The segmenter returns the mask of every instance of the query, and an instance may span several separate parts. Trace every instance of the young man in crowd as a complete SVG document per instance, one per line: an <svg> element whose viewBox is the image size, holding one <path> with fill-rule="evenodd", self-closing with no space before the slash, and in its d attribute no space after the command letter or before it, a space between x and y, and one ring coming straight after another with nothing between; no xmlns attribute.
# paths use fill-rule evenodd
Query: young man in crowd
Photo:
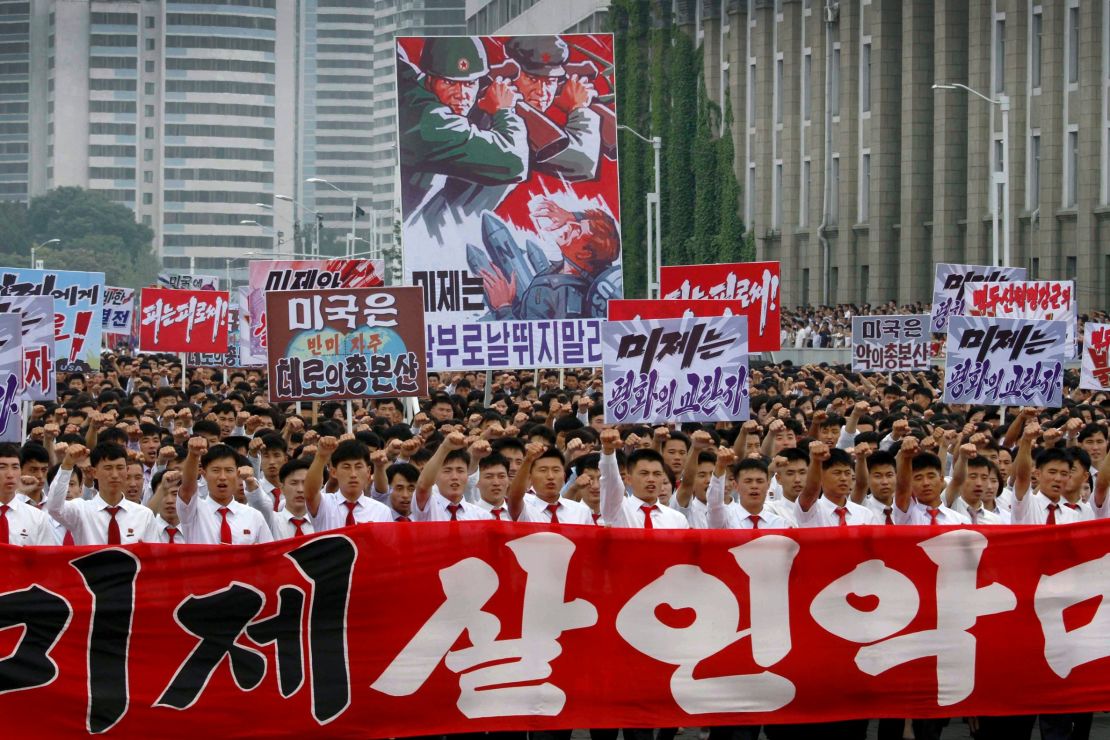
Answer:
<svg viewBox="0 0 1110 740"><path fill-rule="evenodd" d="M370 450L362 441L350 439L341 442L331 435L319 439L317 448L304 482L307 510L315 530L319 532L371 522L389 522L393 520L388 507L366 494L371 476ZM326 468L337 485L337 492L323 492Z"/></svg>
<svg viewBox="0 0 1110 740"><path fill-rule="evenodd" d="M942 497L946 484L940 459L936 455L921 450L916 437L908 436L903 439L897 454L897 484L895 496L895 504L892 515L895 524L924 526L946 526L970 524L970 519L944 505Z"/></svg>
<svg viewBox="0 0 1110 740"><path fill-rule="evenodd" d="M882 525L894 525L893 511L896 485L896 458L888 452L866 445L862 445L856 449L857 460L856 481L852 498L855 503L863 505L871 510Z"/></svg>
<svg viewBox="0 0 1110 740"><path fill-rule="evenodd" d="M77 545L116 545L157 541L153 514L148 508L124 499L128 458L128 452L116 443L99 443L91 452L83 445L75 443L68 445L60 469L51 486L47 502L48 513L68 531ZM97 494L89 499L66 499L67 493L74 467L82 464L86 459L95 473L98 486Z"/></svg>
<svg viewBox="0 0 1110 740"><path fill-rule="evenodd" d="M810 461L805 486L802 493L795 502L795 519L799 527L819 527L873 525L880 523L871 510L853 502L849 498L854 486L854 464L849 454L844 450L836 448L830 449L824 442L812 442L809 447Z"/></svg>
<svg viewBox="0 0 1110 740"><path fill-rule="evenodd" d="M478 462L479 474L477 485L479 497L475 504L489 512L494 519L504 521L511 521L506 504L506 498L510 484L508 460L499 454L493 453L484 457Z"/></svg>
<svg viewBox="0 0 1110 740"><path fill-rule="evenodd" d="M1033 444L1041 435L1041 426L1036 422L1026 422L1021 438L1019 449L1014 465L1014 500L1011 512L1012 523L1016 525L1023 524L1062 524L1080 521L1078 512L1063 505L1063 496L1071 477L1072 459L1066 450L1059 448L1046 448L1036 457L1037 491L1029 492L1034 461L1032 455Z"/></svg>
<svg viewBox="0 0 1110 740"><path fill-rule="evenodd" d="M468 476L469 456L466 450L466 437L459 432L451 432L444 439L421 471L413 496L412 520L424 522L489 520L493 518L489 511L464 499Z"/></svg>
<svg viewBox="0 0 1110 740"><path fill-rule="evenodd" d="M21 458L19 448L12 444L0 444L0 545L5 544L23 546L53 546L58 544L49 516L34 506L17 498L16 493L21 477Z"/></svg>
<svg viewBox="0 0 1110 740"><path fill-rule="evenodd" d="M236 500L236 494L241 493L242 481L239 472L243 459L229 447L219 444L210 447L203 437L193 437L188 442L188 451L182 473L182 482L178 496L177 508L182 530L188 543L195 544L247 545L271 542L273 537L261 514L251 507ZM197 480L202 474L206 485L208 496L197 496Z"/></svg>
<svg viewBox="0 0 1110 740"><path fill-rule="evenodd" d="M281 483L280 471L289 461L285 439L280 434L266 434L259 438L261 447L259 457L259 468L262 478L259 482L263 495L270 499L271 508L273 512L280 512L285 506L283 489Z"/></svg>
<svg viewBox="0 0 1110 740"><path fill-rule="evenodd" d="M527 445L524 461L510 484L508 495L509 512L514 520L555 525L575 524L580 525L594 525L591 510L584 504L561 495L565 480L565 462L561 453L555 448L540 442L532 442Z"/></svg>
<svg viewBox="0 0 1110 740"><path fill-rule="evenodd" d="M707 490L707 526L711 529L783 529L793 527L792 523L765 507L770 478L768 467L761 459L747 458L736 462L734 450L722 446L717 452L713 476ZM725 503L726 475L731 475L735 484L735 494L739 505L729 507Z"/></svg>
<svg viewBox="0 0 1110 740"><path fill-rule="evenodd" d="M419 478L420 470L410 463L397 462L389 466L385 471L389 487L388 499L392 517L394 522L412 522L412 501Z"/></svg>
<svg viewBox="0 0 1110 740"><path fill-rule="evenodd" d="M305 492L305 480L312 463L303 458L286 462L280 469L277 476L277 486L283 493L282 507L275 509L273 494L266 492L261 482L254 478L252 466L240 466L239 474L244 483L248 503L262 515L275 541L303 537L313 534L315 530L308 516Z"/></svg>
<svg viewBox="0 0 1110 740"><path fill-rule="evenodd" d="M712 450L713 437L707 432L700 430L694 432L690 437L690 447L683 467L681 481L672 498L671 507L682 513L686 516L691 528L698 529L708 528L707 517L707 493L717 460Z"/></svg>
<svg viewBox="0 0 1110 740"><path fill-rule="evenodd" d="M177 502L182 480L181 471L161 471L152 476L150 483L154 488L154 493L146 505L155 513L155 528L159 535L157 541L167 544L187 544L184 534L181 530L180 519L177 512Z"/></svg>
<svg viewBox="0 0 1110 740"><path fill-rule="evenodd" d="M600 434L603 452L599 461L602 516L609 527L653 529L689 529L689 523L685 516L673 509L659 505L660 492L667 481L664 471L664 460L659 453L651 449L638 449L629 454L627 461L628 482L632 495L625 496L625 484L617 464L615 453L622 443L618 429L606 429Z"/></svg>

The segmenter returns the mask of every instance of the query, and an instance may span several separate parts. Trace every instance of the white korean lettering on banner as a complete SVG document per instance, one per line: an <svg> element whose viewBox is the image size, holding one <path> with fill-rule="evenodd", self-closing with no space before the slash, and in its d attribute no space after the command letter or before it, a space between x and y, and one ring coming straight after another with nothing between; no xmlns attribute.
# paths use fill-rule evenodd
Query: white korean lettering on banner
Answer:
<svg viewBox="0 0 1110 740"><path fill-rule="evenodd" d="M883 372L920 370L929 368L929 315L914 315L860 316L852 317L852 372Z"/></svg>

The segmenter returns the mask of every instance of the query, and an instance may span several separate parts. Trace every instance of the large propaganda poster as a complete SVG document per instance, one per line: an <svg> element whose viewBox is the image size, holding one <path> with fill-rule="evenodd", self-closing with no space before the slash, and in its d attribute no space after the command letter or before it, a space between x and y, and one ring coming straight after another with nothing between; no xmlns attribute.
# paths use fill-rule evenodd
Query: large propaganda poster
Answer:
<svg viewBox="0 0 1110 740"><path fill-rule="evenodd" d="M1087 321L1084 328L1084 336L1080 383L1081 388L1099 391L1110 391L1110 324L1104 324Z"/></svg>
<svg viewBox="0 0 1110 740"><path fill-rule="evenodd" d="M130 334L133 320L135 289L111 286L106 286L104 291L102 324L104 333Z"/></svg>
<svg viewBox="0 0 1110 740"><path fill-rule="evenodd" d="M397 39L397 82L405 283L424 288L430 370L479 369L505 366L489 356L498 348L486 335L529 336L533 347L511 367L581 366L599 354L597 323L606 316L606 299L622 297L620 226L612 35L585 35L490 37L401 37ZM539 347L545 336L569 341L573 349L565 355L557 346ZM551 322L547 332L527 332L521 321Z"/></svg>
<svg viewBox="0 0 1110 740"><path fill-rule="evenodd" d="M176 290L156 288L143 288L140 299L140 348L145 352L183 352L226 353L228 346L228 293L224 291L194 290Z"/></svg>
<svg viewBox="0 0 1110 740"><path fill-rule="evenodd" d="M965 309L965 315L1007 318L1062 320L1067 323L1068 360L1074 359L1077 341L1078 307L1074 281L1013 281L1009 282L985 282L973 284L968 290L970 294L969 304Z"/></svg>
<svg viewBox="0 0 1110 740"><path fill-rule="evenodd" d="M247 318L251 330L245 333L248 358L259 358L264 363L266 355L266 295L267 291L317 290L343 288L371 288L384 286L384 260L335 258L311 260L254 260L249 263L246 302L240 297L240 310Z"/></svg>
<svg viewBox="0 0 1110 740"><path fill-rule="evenodd" d="M54 335L54 299L48 296L28 296L24 297L0 297L0 314L15 313L21 315L22 329L23 378L20 396L21 401L54 401L57 396L54 367L55 340Z"/></svg>
<svg viewBox="0 0 1110 740"><path fill-rule="evenodd" d="M937 263L935 267L934 284L931 317L931 330L936 333L942 333L947 330L949 317L967 314L969 292L974 283L1022 281L1026 280L1028 270L1018 267L997 267L978 265L943 263Z"/></svg>
<svg viewBox="0 0 1110 740"><path fill-rule="evenodd" d="M909 314L908 315L852 316L852 371L858 373L908 371L929 369L929 315Z"/></svg>
<svg viewBox="0 0 1110 740"><path fill-rule="evenodd" d="M272 291L267 293L267 342L270 400L275 402L354 399L427 395L427 371L425 359L423 312L419 287L397 288L346 288L316 291Z"/></svg>
<svg viewBox="0 0 1110 740"><path fill-rule="evenodd" d="M192 290L217 290L219 286L219 277L211 275L196 275L189 273L173 273L164 271L159 273L158 280L159 286L169 289Z"/></svg>
<svg viewBox="0 0 1110 740"><path fill-rule="evenodd" d="M660 294L664 300L738 300L743 308L742 315L748 316L749 350L753 352L778 351L781 347L780 318L781 309L780 290L781 265L778 261L740 263L673 266L665 266L660 268Z"/></svg>
<svg viewBox="0 0 1110 740"><path fill-rule="evenodd" d="M18 313L2 313L0 317L0 442L22 444L22 421L20 403L20 394L24 383L22 337L22 316Z"/></svg>
<svg viewBox="0 0 1110 740"><path fill-rule="evenodd" d="M55 370L59 372L86 372L99 369L102 325L102 303L106 276L101 272L89 272L3 268L0 272L0 296L18 297L29 296L51 296L54 302Z"/></svg>

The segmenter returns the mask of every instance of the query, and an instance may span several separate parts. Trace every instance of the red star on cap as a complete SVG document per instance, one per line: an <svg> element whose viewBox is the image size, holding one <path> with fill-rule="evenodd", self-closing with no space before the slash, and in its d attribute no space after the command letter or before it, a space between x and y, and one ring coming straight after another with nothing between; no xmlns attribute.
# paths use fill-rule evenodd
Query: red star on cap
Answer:
<svg viewBox="0 0 1110 740"><path fill-rule="evenodd" d="M465 58L461 58L458 62L458 67L459 71L466 72L469 68L469 61Z"/></svg>
<svg viewBox="0 0 1110 740"><path fill-rule="evenodd" d="M549 53L543 53L541 56L542 62L546 63L550 62L550 58L551 58Z"/></svg>

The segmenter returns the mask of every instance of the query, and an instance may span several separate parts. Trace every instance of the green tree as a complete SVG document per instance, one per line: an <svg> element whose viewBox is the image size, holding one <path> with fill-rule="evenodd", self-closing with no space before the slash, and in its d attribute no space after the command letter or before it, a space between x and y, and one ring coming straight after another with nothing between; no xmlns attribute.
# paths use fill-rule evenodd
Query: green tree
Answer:
<svg viewBox="0 0 1110 740"><path fill-rule="evenodd" d="M749 252L747 248L749 241L745 235L745 227L739 212L741 191L735 173L735 155L731 129L733 120L731 102L730 98L726 94L723 132L718 141L719 219L718 232L714 240L716 261L724 263L742 261L750 261L754 259L754 248Z"/></svg>
<svg viewBox="0 0 1110 740"><path fill-rule="evenodd" d="M687 249L687 256L701 264L711 263L716 259L715 240L718 230L719 215L718 194L719 190L718 161L719 144L714 135L718 128L719 109L708 96L705 84L704 72L698 72L698 113L692 154L695 185L694 228ZM702 70L703 66L699 60L697 69ZM731 167L730 159L723 167Z"/></svg>
<svg viewBox="0 0 1110 740"><path fill-rule="evenodd" d="M672 35L674 40L670 55L670 75L668 81L671 92L671 102L668 132L664 139L665 173L669 195L669 200L664 222L663 264L682 264L692 261L686 249L686 242L693 232L696 185L692 157L692 147L696 133L698 104L697 53L689 34L676 30Z"/></svg>
<svg viewBox="0 0 1110 740"><path fill-rule="evenodd" d="M27 213L27 208L23 203L9 202L0 202L0 264L22 265L29 266L30 248L32 242Z"/></svg>

